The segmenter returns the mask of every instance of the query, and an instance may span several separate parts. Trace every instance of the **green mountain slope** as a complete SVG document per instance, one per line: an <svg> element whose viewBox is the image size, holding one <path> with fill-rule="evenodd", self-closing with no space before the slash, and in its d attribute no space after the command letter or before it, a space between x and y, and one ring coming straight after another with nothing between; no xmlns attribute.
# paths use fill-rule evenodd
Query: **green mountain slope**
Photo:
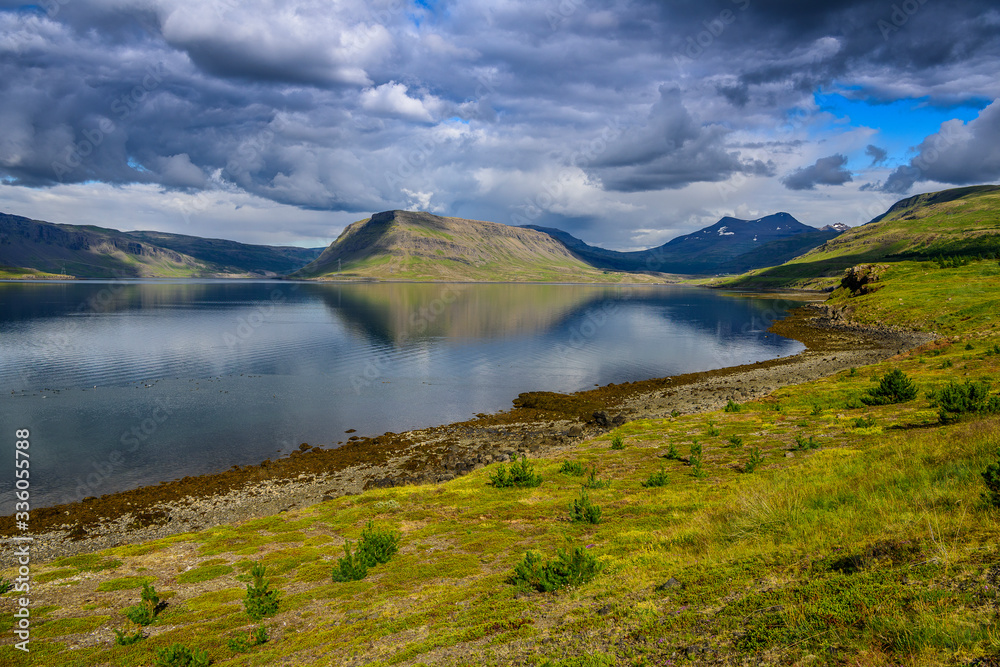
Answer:
<svg viewBox="0 0 1000 667"><path fill-rule="evenodd" d="M421 212L387 211L349 225L318 259L290 276L295 278L416 280L421 281L538 281L595 282L650 281L651 277L640 274L609 273L593 267L573 254L562 244L542 232L489 222L443 217Z"/></svg>
<svg viewBox="0 0 1000 667"><path fill-rule="evenodd" d="M744 288L753 287L829 287L836 283L845 269L861 263L908 260L929 260L947 256L964 256L995 255L1000 252L1000 185L983 185L922 194L901 200L870 222L853 228L813 249L781 265L755 271L735 279L715 283Z"/></svg>
<svg viewBox="0 0 1000 667"><path fill-rule="evenodd" d="M303 248L287 246L271 246L247 244L227 240L166 233L154 231L133 231L125 233L136 239L185 254L199 260L223 267L229 272L271 273L282 275L298 270L318 257L324 248Z"/></svg>
<svg viewBox="0 0 1000 667"><path fill-rule="evenodd" d="M153 232L124 232L100 227L57 224L0 213L0 266L16 267L4 273L18 276L31 275L33 271L83 278L198 277L243 277L283 274L300 267L318 255L320 250L247 245L235 242Z"/></svg>

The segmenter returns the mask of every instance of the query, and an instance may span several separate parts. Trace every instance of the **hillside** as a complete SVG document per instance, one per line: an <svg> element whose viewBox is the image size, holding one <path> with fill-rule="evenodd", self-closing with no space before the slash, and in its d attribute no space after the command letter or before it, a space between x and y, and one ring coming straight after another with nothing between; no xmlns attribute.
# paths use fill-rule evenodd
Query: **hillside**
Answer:
<svg viewBox="0 0 1000 667"><path fill-rule="evenodd" d="M155 232L125 232L99 227L51 223L0 213L0 266L11 267L6 274L36 276L36 272L65 275L81 278L198 277L234 277L271 275L290 272L317 256L319 250L248 245L234 242Z"/></svg>
<svg viewBox="0 0 1000 667"><path fill-rule="evenodd" d="M536 231L489 222L443 217L421 212L387 211L349 225L318 259L290 276L294 278L340 280L345 279L377 279L422 281L617 282L651 281L652 277L640 274L610 273L589 265L547 234Z"/></svg>
<svg viewBox="0 0 1000 667"><path fill-rule="evenodd" d="M559 241L576 255L597 267L621 270L651 270L671 273L700 274L733 273L768 266L793 258L837 236L841 231L833 228L820 230L803 224L787 213L781 212L753 220L745 220L726 216L712 225L687 235L680 236L658 247L642 251L620 252L593 246L561 230L530 225L524 227L545 232Z"/></svg>
<svg viewBox="0 0 1000 667"><path fill-rule="evenodd" d="M181 253L219 267L230 273L270 273L282 275L296 271L317 258L322 252L324 248L304 248L288 246L271 246L248 244L227 240L166 233L153 231L134 231L125 233L133 238Z"/></svg>
<svg viewBox="0 0 1000 667"><path fill-rule="evenodd" d="M754 271L734 279L715 281L714 285L747 288L778 288L783 287L826 288L835 286L845 268L864 263L909 260L932 260L949 256L964 256L995 255L1000 253L1000 185L982 185L922 194L900 200L884 213L864 225L855 227L811 250L781 265Z"/></svg>

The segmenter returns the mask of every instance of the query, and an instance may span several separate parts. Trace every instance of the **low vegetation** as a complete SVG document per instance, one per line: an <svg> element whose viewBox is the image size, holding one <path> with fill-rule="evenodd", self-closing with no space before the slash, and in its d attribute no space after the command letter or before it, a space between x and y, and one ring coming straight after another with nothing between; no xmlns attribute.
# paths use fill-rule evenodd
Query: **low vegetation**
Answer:
<svg viewBox="0 0 1000 667"><path fill-rule="evenodd" d="M527 461L526 457L522 456L520 460L511 464L509 468L503 464L499 465L495 471L490 475L490 483L496 488L530 488L539 486L542 481L541 476L535 473L533 465Z"/></svg>
<svg viewBox="0 0 1000 667"><path fill-rule="evenodd" d="M270 587L270 581L266 579L267 569L264 564L259 562L253 564L250 570L251 582L247 584L246 594L243 603L247 615L253 620L258 621L266 617L273 616L278 612L279 604L279 592Z"/></svg>

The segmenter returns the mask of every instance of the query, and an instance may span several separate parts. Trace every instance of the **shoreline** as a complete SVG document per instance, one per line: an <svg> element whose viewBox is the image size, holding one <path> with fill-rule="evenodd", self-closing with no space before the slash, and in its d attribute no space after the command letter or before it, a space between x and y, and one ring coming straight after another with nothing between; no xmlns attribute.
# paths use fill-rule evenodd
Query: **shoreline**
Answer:
<svg viewBox="0 0 1000 667"><path fill-rule="evenodd" d="M680 375L605 386L570 394L531 392L519 395L511 409L461 422L368 438L356 438L335 449L317 449L305 444L286 458L233 468L223 472L182 479L32 511L34 556L39 562L268 516L372 488L410 484L444 482L483 466L525 455L530 457L557 454L630 420L667 418L674 409L686 414L718 410L730 400L741 402L763 398L778 388L825 377L839 371L884 360L936 339L934 334L855 326L846 321L843 313L819 303L797 308L768 330L804 343L807 349L795 355L754 363ZM9 544L16 533L13 515L0 517L0 539ZM0 567L10 567L13 550L5 550Z"/></svg>

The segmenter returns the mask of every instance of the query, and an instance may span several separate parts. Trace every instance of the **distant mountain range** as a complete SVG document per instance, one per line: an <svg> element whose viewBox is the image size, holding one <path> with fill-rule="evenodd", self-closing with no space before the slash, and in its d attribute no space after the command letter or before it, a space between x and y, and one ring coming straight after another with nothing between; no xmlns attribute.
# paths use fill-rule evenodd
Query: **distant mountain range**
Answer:
<svg viewBox="0 0 1000 667"><path fill-rule="evenodd" d="M619 252L592 246L561 230L530 225L525 227L547 233L559 241L575 254L597 267L629 271L640 270L687 274L741 273L750 269L777 264L797 256L837 236L842 230L827 228L820 230L803 224L787 213L781 212L753 220L724 217L714 224L688 235L680 236L656 248L632 252Z"/></svg>
<svg viewBox="0 0 1000 667"><path fill-rule="evenodd" d="M590 245L561 230L534 226L516 227L490 222L443 217L421 212L387 211L349 225L327 249L265 246L151 231L124 232L99 227L49 223L0 213L0 277L44 277L53 274L83 278L138 277L230 277L285 276L310 279L378 279L426 281L494 281L612 282L661 280L663 274L699 274L740 273L751 269L779 264L833 239L843 230L831 228L817 229L803 224L786 212L749 220L725 217L715 224L652 249L633 252L619 252Z"/></svg>
<svg viewBox="0 0 1000 667"><path fill-rule="evenodd" d="M38 272L83 278L192 277L256 277L286 275L318 257L322 249L252 245L217 239L145 231L125 232L93 226L57 224L0 213L0 275L30 275Z"/></svg>

